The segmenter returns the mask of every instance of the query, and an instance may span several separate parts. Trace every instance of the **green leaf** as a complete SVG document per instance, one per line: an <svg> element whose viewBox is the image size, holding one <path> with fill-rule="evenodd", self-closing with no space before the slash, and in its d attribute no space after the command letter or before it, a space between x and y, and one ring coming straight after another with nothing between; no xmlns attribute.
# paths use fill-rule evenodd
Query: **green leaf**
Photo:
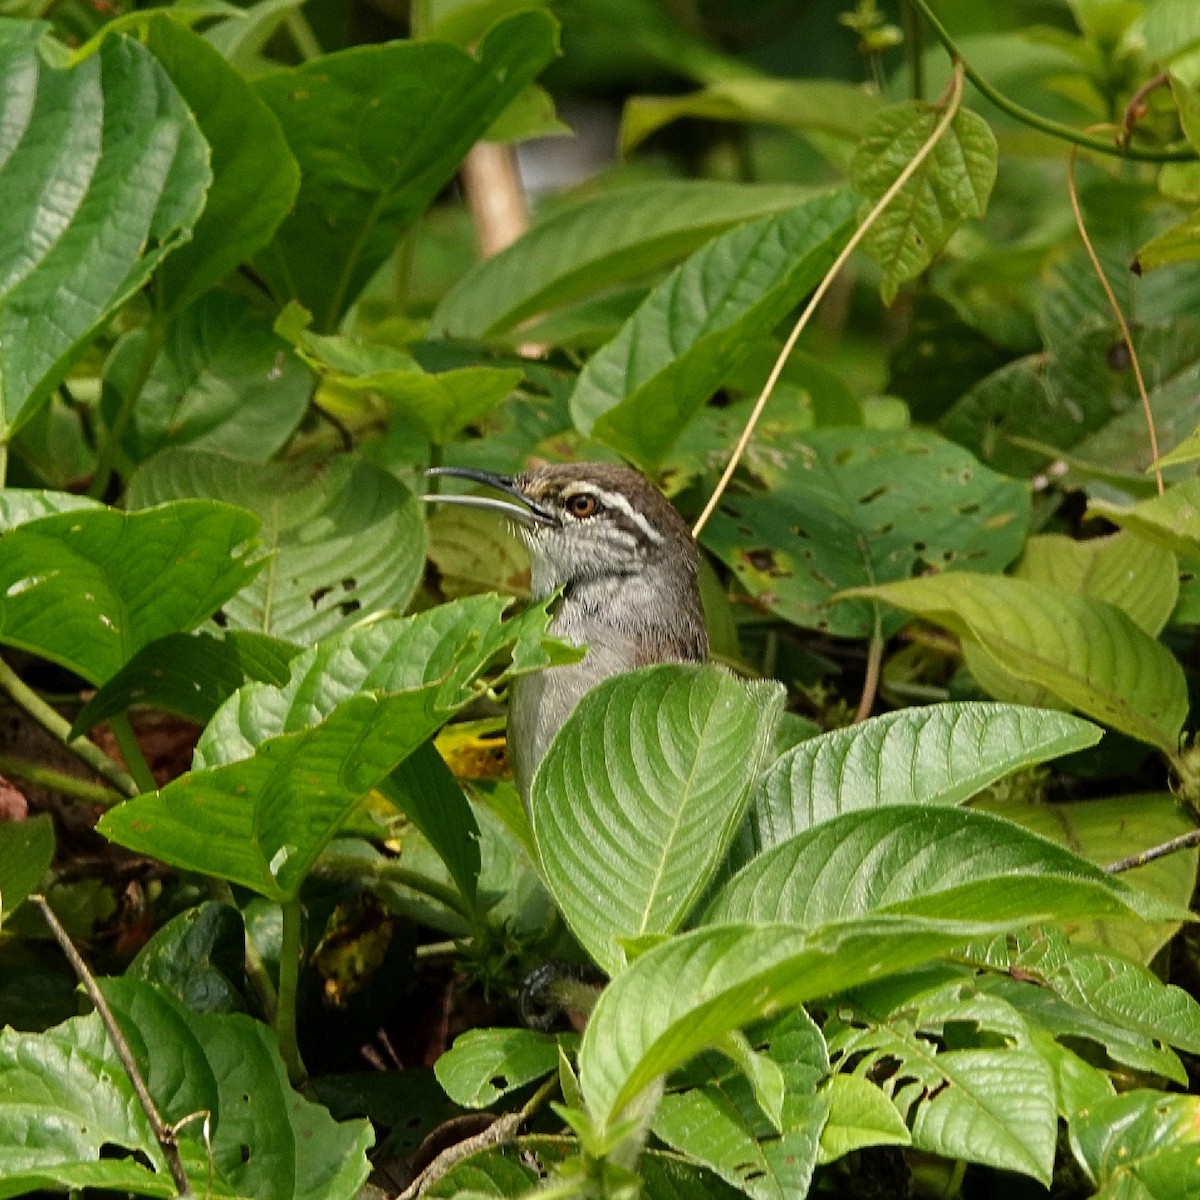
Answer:
<svg viewBox="0 0 1200 1200"><path fill-rule="evenodd" d="M164 1120L176 1124L184 1165L196 1195L255 1196L265 1200L351 1200L366 1177L372 1133L366 1121L335 1124L326 1111L290 1090L269 1029L241 1015L190 1013L152 985L128 979L109 979L102 985ZM130 1191L140 1195L169 1197L177 1194L158 1143L97 1015L74 1018L40 1035L4 1029L0 1043L0 1196L15 1196L50 1186Z"/></svg>
<svg viewBox="0 0 1200 1200"><path fill-rule="evenodd" d="M457 282L435 310L430 326L433 333L460 338L489 338L503 334L534 315L581 298L613 284L641 278L691 252L732 225L793 206L807 195L803 188L694 180L635 185L578 201L537 224L508 248L474 266Z"/></svg>
<svg viewBox="0 0 1200 1200"><path fill-rule="evenodd" d="M247 681L256 680L281 685L288 678L288 664L300 648L265 635L230 631L220 638L207 634L170 634L146 644L94 694L78 714L72 727L72 738L83 735L99 723L136 705L145 705L181 716L204 726L223 702Z"/></svg>
<svg viewBox="0 0 1200 1200"><path fill-rule="evenodd" d="M249 77L278 67L278 63L262 59L259 52L292 12L301 8L306 0L259 0L225 19L215 23L205 30L203 36L238 72Z"/></svg>
<svg viewBox="0 0 1200 1200"><path fill-rule="evenodd" d="M1165 547L1184 558L1200 558L1200 479L1188 479L1172 485L1160 496L1154 496L1132 507L1123 507L1097 500L1090 501L1088 512L1104 518L1141 538Z"/></svg>
<svg viewBox="0 0 1200 1200"><path fill-rule="evenodd" d="M1026 922L1105 916L1141 916L1151 919L1179 919L1184 911L1132 888L1048 839L1031 834L1012 822L971 810L897 805L846 813L792 837L757 856L720 889L703 917L706 923L779 922L810 928L880 912L949 920Z"/></svg>
<svg viewBox="0 0 1200 1200"><path fill-rule="evenodd" d="M7 530L31 520L57 513L78 511L84 509L98 510L103 506L99 502L72 493L37 489L9 488L0 490L0 531Z"/></svg>
<svg viewBox="0 0 1200 1200"><path fill-rule="evenodd" d="M491 29L474 58L450 44L402 42L356 47L322 56L319 60L264 77L256 84L261 97L277 116L300 167L302 181L295 207L256 264L280 298L294 297L315 314L320 331L332 331L374 273L391 254L399 238L448 181L472 144L553 58L557 50L557 25L545 12L519 13Z"/></svg>
<svg viewBox="0 0 1200 1200"><path fill-rule="evenodd" d="M1156 467L1160 469L1170 466L1186 464L1200 460L1200 426L1168 451L1164 453L1147 468L1147 472L1153 471Z"/></svg>
<svg viewBox="0 0 1200 1200"><path fill-rule="evenodd" d="M1195 824L1169 793L1153 793L1051 804L1010 803L987 797L979 797L974 806L1004 816L1043 836L1052 839L1097 864L1106 865L1194 829ZM1088 921L1071 926L1073 940L1099 946L1139 962L1147 963L1178 929L1178 921L1121 920ZM1195 887L1200 851L1191 847L1122 873L1120 878L1171 906L1188 907Z"/></svg>
<svg viewBox="0 0 1200 1200"><path fill-rule="evenodd" d="M1070 1126L1072 1148L1099 1187L1094 1200L1181 1200L1200 1191L1200 1156L1196 1150L1200 1137L1200 1097L1168 1094L1147 1089L1139 1089L1093 1103Z"/></svg>
<svg viewBox="0 0 1200 1200"><path fill-rule="evenodd" d="M578 428L614 447L646 470L660 462L690 420L745 356L751 337L769 332L823 276L852 229L854 202L848 192L835 192L725 232L698 250L656 287L614 338L587 362L570 399L571 413Z"/></svg>
<svg viewBox="0 0 1200 1200"><path fill-rule="evenodd" d="M877 1085L856 1075L836 1074L829 1080L825 1090L829 1100L829 1115L820 1135L820 1162L827 1163L863 1147L879 1145L911 1145L911 1135L903 1119L888 1098Z"/></svg>
<svg viewBox="0 0 1200 1200"><path fill-rule="evenodd" d="M200 451L169 449L144 465L132 479L126 502L134 509L186 494L224 499L257 513L264 521L260 539L273 558L259 577L224 606L222 620L233 628L260 632L307 645L376 611L405 609L424 569L424 526L415 497L392 475L354 456L340 456L322 468L300 463L250 463Z"/></svg>
<svg viewBox="0 0 1200 1200"><path fill-rule="evenodd" d="M62 379L74 358L111 314L140 289L163 259L189 237L200 216L209 182L208 149L194 119L161 67L146 48L122 35L104 39L98 51L68 70L54 68L38 50L39 27L25 26L22 35L0 39L0 75L12 84L0 98L0 127L5 131L0 170L0 206L8 230L0 256L0 341L5 350L0 391L0 419L10 426L29 416Z"/></svg>
<svg viewBox="0 0 1200 1200"><path fill-rule="evenodd" d="M1174 554L1152 540L1126 534L1078 541L1062 535L1048 534L1030 538L1014 573L1015 577L1108 603L1122 610L1146 633L1155 638L1167 624L1179 596L1179 569Z"/></svg>
<svg viewBox="0 0 1200 1200"><path fill-rule="evenodd" d="M55 849L55 839L53 819L44 813L25 820L0 822L0 922L5 919L37 888L53 857Z"/></svg>
<svg viewBox="0 0 1200 1200"><path fill-rule="evenodd" d="M579 1057L581 1083L589 1110L603 1132L612 1131L624 1109L643 1089L718 1041L725 1033L784 1007L815 999L903 969L949 950L972 936L972 923L934 923L907 917L877 916L806 932L789 925L711 926L675 937L643 954L604 990L585 1030Z"/></svg>
<svg viewBox="0 0 1200 1200"><path fill-rule="evenodd" d="M382 793L404 813L441 858L462 896L470 903L475 902L481 865L479 825L461 787L432 743L426 743L402 762L381 786Z"/></svg>
<svg viewBox="0 0 1200 1200"><path fill-rule="evenodd" d="M877 606L871 603L831 603L843 589L908 578L924 564L939 571L961 567L999 571L1021 551L1029 521L1030 504L1027 486L994 473L959 448L931 433L827 428L806 433L794 447L782 447L760 474L769 490L728 498L707 526L702 539L761 603L793 623L841 636L866 637L874 632ZM883 617L884 633L893 632L905 622L891 613Z"/></svg>
<svg viewBox="0 0 1200 1200"><path fill-rule="evenodd" d="M1065 713L978 702L962 702L907 708L804 741L777 759L757 782L751 816L758 847L766 850L787 838L847 812L896 805L957 806L1008 773L1097 743L1101 735L1097 727Z"/></svg>
<svg viewBox="0 0 1200 1200"><path fill-rule="evenodd" d="M1174 264L1192 262L1200 258L1200 214L1193 214L1146 242L1138 252L1132 267L1139 273Z"/></svg>
<svg viewBox="0 0 1200 1200"><path fill-rule="evenodd" d="M181 501L134 514L103 508L88 508L28 521L0 535L0 642L25 649L57 662L97 685L112 677L140 648L165 635L194 628L258 574L263 561L250 555L250 540L259 528L257 519L243 510L209 501Z"/></svg>
<svg viewBox="0 0 1200 1200"><path fill-rule="evenodd" d="M293 659L289 681L282 689L259 683L244 686L215 714L196 748L195 769L157 793L127 802L105 813L99 829L112 840L175 865L239 882L274 900L295 895L313 862L360 800L433 734L448 717L479 695L481 673L503 650L512 649L513 671L536 669L553 661L541 648L547 617L542 607L500 624L504 600L484 595L445 605L408 619L375 622L330 638Z"/></svg>
<svg viewBox="0 0 1200 1200"><path fill-rule="evenodd" d="M611 976L626 961L619 939L673 931L696 903L725 853L744 814L752 782L766 750L782 700L782 689L775 683L742 683L719 667L682 665L659 665L606 680L586 695L556 736L534 778L531 793L532 823L547 881L566 920L583 946Z"/></svg>
<svg viewBox="0 0 1200 1200"><path fill-rule="evenodd" d="M1011 578L960 573L931 576L853 591L850 595L886 601L956 633L1005 674L1046 690L1063 703L1169 753L1175 752L1188 705L1184 676L1174 656L1135 625L1124 613L1108 604L1065 593L1054 588Z"/></svg>
<svg viewBox="0 0 1200 1200"><path fill-rule="evenodd" d="M998 152L996 140L985 120L969 110L960 108L924 163L900 190L869 231L862 244L883 268L881 291L884 302L890 305L902 284L920 274L944 246L953 232L969 217L982 218L996 177ZM932 135L943 114L938 106L912 101L890 106L873 119L855 153L850 172L855 189L873 204L881 198Z"/></svg>
<svg viewBox="0 0 1200 1200"><path fill-rule="evenodd" d="M475 1154L455 1164L447 1173L431 1183L425 1194L431 1200L519 1200L535 1189L539 1182L539 1176L533 1168L498 1151L489 1151Z"/></svg>
<svg viewBox="0 0 1200 1200"><path fill-rule="evenodd" d="M196 224L191 241L170 259L158 277L165 310L176 314L268 243L293 204L300 182L299 170L277 120L246 80L209 42L164 14L149 22L145 42L169 75L193 114L211 150L213 179L203 212Z"/></svg>
<svg viewBox="0 0 1200 1200"><path fill-rule="evenodd" d="M233 293L213 293L202 298L173 321L121 438L121 450L137 465L169 445L187 446L264 463L286 444L305 413L313 388L312 376L271 331L260 306ZM115 428L124 399L140 377L149 334L145 326L122 337L106 362L101 410L109 429Z"/></svg>
<svg viewBox="0 0 1200 1200"><path fill-rule="evenodd" d="M451 1049L442 1054L434 1066L438 1081L452 1100L466 1108L487 1108L508 1093L556 1071L559 1060L559 1039L553 1035L520 1028L514 1029L489 1028L469 1030L456 1038Z"/></svg>

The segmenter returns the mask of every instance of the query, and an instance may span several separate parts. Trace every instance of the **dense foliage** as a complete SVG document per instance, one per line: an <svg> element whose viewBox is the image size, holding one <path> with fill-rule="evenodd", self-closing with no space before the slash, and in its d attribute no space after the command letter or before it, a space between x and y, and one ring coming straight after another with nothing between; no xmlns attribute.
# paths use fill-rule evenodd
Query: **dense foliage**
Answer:
<svg viewBox="0 0 1200 1200"><path fill-rule="evenodd" d="M86 0L0 0L0 817L0 1197L50 1190L336 1200L370 1188L435 1196L845 1197L1031 1195L1177 1200L1200 1197L1200 943L1191 929L1200 781L1188 701L1200 669L1200 7L1191 0L813 0L309 0L186 0L162 9ZM626 460L652 476L699 531L713 664L662 665L608 680L587 696L550 746L525 809L502 768L505 683L577 655L546 633L553 602L524 605L525 551L493 515L459 506L425 514L423 468L444 463L498 470L563 458ZM529 229L493 255L490 201L521 163L531 186L619 113L620 159L603 143L584 180L539 192ZM727 488L717 482L760 396L767 400Z"/></svg>

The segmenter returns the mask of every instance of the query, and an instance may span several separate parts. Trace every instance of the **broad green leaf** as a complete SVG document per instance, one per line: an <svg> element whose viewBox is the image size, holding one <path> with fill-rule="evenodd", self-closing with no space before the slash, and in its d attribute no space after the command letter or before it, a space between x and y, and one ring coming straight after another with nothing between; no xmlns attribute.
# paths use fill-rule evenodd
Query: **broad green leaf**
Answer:
<svg viewBox="0 0 1200 1200"><path fill-rule="evenodd" d="M569 402L577 428L611 445L644 469L659 463L691 419L745 356L752 337L769 332L823 276L852 229L854 201L845 191L822 195L792 209L753 221L722 234L697 251L656 287L614 338L587 362Z"/></svg>
<svg viewBox="0 0 1200 1200"><path fill-rule="evenodd" d="M642 277L691 252L730 226L793 206L807 195L803 188L693 180L630 186L575 202L533 228L505 250L479 263L462 277L437 307L429 324L433 333L462 338L487 338L503 334L533 316L615 284Z"/></svg>
<svg viewBox="0 0 1200 1200"><path fill-rule="evenodd" d="M556 736L534 778L530 801L533 827L546 879L566 920L583 946L609 974L617 974L626 959L619 939L673 931L697 901L725 853L744 814L752 783L766 750L783 697L776 683L744 683L714 666L660 665L606 680L585 696Z"/></svg>
<svg viewBox="0 0 1200 1200"><path fill-rule="evenodd" d="M292 11L300 9L306 0L260 0L226 19L215 23L205 30L203 36L229 63L234 69L246 76L252 76L279 64L261 59L259 52Z"/></svg>
<svg viewBox="0 0 1200 1200"><path fill-rule="evenodd" d="M845 812L895 805L956 806L1006 774L1095 744L1102 734L1092 725L1065 713L978 702L960 702L903 709L804 741L777 759L757 782L751 816L758 846L763 850Z"/></svg>
<svg viewBox="0 0 1200 1200"><path fill-rule="evenodd" d="M451 1099L467 1108L487 1108L508 1093L557 1070L559 1058L559 1038L530 1029L478 1028L460 1034L450 1049L442 1054L435 1065L437 1079Z"/></svg>
<svg viewBox="0 0 1200 1200"><path fill-rule="evenodd" d="M881 293L886 304L893 302L901 284L918 276L944 246L953 232L969 217L982 218L996 177L998 152L995 138L985 120L968 109L959 109L926 161L899 191L865 237L864 246L882 267ZM943 114L940 107L912 100L889 107L872 119L855 153L850 174L856 190L873 205L884 195L933 133Z"/></svg>
<svg viewBox="0 0 1200 1200"><path fill-rule="evenodd" d="M1135 269L1142 272L1173 264L1190 262L1200 259L1200 214L1194 214L1153 238L1141 247L1134 262Z"/></svg>
<svg viewBox="0 0 1200 1200"><path fill-rule="evenodd" d="M177 313L269 242L295 200L300 181L299 170L276 118L241 74L226 62L210 43L164 14L150 21L145 41L185 100L211 150L212 183L191 240L165 264L158 281L166 310Z"/></svg>
<svg viewBox="0 0 1200 1200"><path fill-rule="evenodd" d="M433 744L426 743L403 761L380 787L381 792L403 812L439 855L464 899L471 903L475 901L481 865L479 826L459 784Z"/></svg>
<svg viewBox="0 0 1200 1200"><path fill-rule="evenodd" d="M539 1177L537 1172L530 1166L498 1151L484 1151L457 1163L444 1175L433 1181L425 1193L429 1200L519 1200L537 1188Z"/></svg>
<svg viewBox="0 0 1200 1200"><path fill-rule="evenodd" d="M1060 534L1047 534L1030 538L1013 576L1105 602L1122 610L1148 635L1155 638L1166 625L1176 605L1179 588L1179 570L1174 554L1153 540L1128 534L1078 541Z"/></svg>
<svg viewBox="0 0 1200 1200"><path fill-rule="evenodd" d="M98 509L103 506L87 497L65 492L37 489L7 488L0 490L0 531L7 530L31 520L57 513L78 511L84 509Z"/></svg>
<svg viewBox="0 0 1200 1200"><path fill-rule="evenodd" d="M55 849L55 836L52 818L46 813L25 820L0 822L0 922L7 918L39 884L53 857Z"/></svg>
<svg viewBox="0 0 1200 1200"><path fill-rule="evenodd" d="M195 769L158 792L122 804L106 813L99 828L109 838L178 866L238 882L276 900L295 895L316 858L360 800L482 689L478 677L497 655L511 648L514 671L534 669L553 661L542 649L546 611L537 607L501 625L502 599L484 596L436 608L409 619L376 622L333 637L293 659L290 680L282 689L259 683L244 686L219 709L196 747Z"/></svg>
<svg viewBox="0 0 1200 1200"><path fill-rule="evenodd" d="M1119 609L1047 586L1005 577L961 573L937 575L856 590L849 595L884 601L948 629L969 642L1005 674L1045 690L1070 707L1170 753L1175 751L1188 704L1186 686L1181 668L1172 654L1142 631Z"/></svg>
<svg viewBox="0 0 1200 1200"><path fill-rule="evenodd" d="M1097 500L1089 502L1089 513L1103 517L1138 537L1165 547L1183 557L1194 559L1200 556L1200 479L1189 479L1172 485L1160 496L1154 496L1130 508L1123 507Z"/></svg>
<svg viewBox="0 0 1200 1200"><path fill-rule="evenodd" d="M240 1012L245 1006L242 994L244 988L245 928L242 915L234 905L205 901L178 914L155 932L127 968L125 977L161 986L192 1012Z"/></svg>
<svg viewBox="0 0 1200 1200"><path fill-rule="evenodd" d="M421 36L429 40L447 41L465 47L475 44L493 25L517 12L550 7L551 0L433 0L427 8L429 27L421 29Z"/></svg>
<svg viewBox="0 0 1200 1200"><path fill-rule="evenodd" d="M970 931L981 927L968 922L935 923L908 917L876 916L805 932L789 925L710 926L669 939L641 955L602 993L585 1031L579 1055L580 1079L589 1111L602 1132L611 1131L623 1109L653 1082L719 1041L724 1034L781 1008L816 999L901 970L949 950L973 936Z"/></svg>
<svg viewBox="0 0 1200 1200"><path fill-rule="evenodd" d="M854 144L880 109L879 97L861 87L829 79L788 79L765 77L720 79L701 91L675 96L632 96L625 102L621 130L621 149L626 155L657 130L683 117L779 126L809 137L819 148L840 163L848 159Z"/></svg>
<svg viewBox="0 0 1200 1200"><path fill-rule="evenodd" d="M305 413L313 388L313 378L265 322L262 307L234 293L217 292L204 297L173 320L162 349L144 383L121 439L122 451L137 465L167 446L187 446L264 463L286 444ZM114 429L124 399L139 377L149 335L144 327L121 338L106 364L101 410L107 424Z"/></svg>
<svg viewBox="0 0 1200 1200"><path fill-rule="evenodd" d="M79 509L28 521L0 535L0 640L57 662L97 685L112 677L141 647L167 634L195 628L258 574L263 562L249 552L259 522L249 512L209 501L182 501L131 514L104 508Z"/></svg>
<svg viewBox="0 0 1200 1200"><path fill-rule="evenodd" d="M200 451L171 449L157 455L134 475L126 501L132 509L183 495L218 497L251 510L262 518L261 542L273 556L259 577L224 606L220 621L233 628L260 632L307 645L374 612L405 609L424 569L424 527L416 499L394 476L354 456L341 456L322 468L299 463L250 463Z"/></svg>
<svg viewBox="0 0 1200 1200"><path fill-rule="evenodd" d="M365 1154L373 1138L366 1122L335 1124L326 1111L290 1090L269 1029L241 1015L193 1014L149 984L127 979L110 979L102 985L165 1120L177 1126L181 1154L196 1195L253 1196L266 1200L351 1200L369 1170ZM164 1198L176 1195L161 1149L97 1015L72 1019L42 1034L3 1031L0 1042L0 1196L16 1196L47 1187L114 1190Z"/></svg>
<svg viewBox="0 0 1200 1200"><path fill-rule="evenodd" d="M72 736L81 736L97 724L138 704L168 711L204 726L224 701L247 681L256 680L282 685L288 677L288 664L300 648L262 634L232 631L219 638L207 633L166 635L143 646L121 669L103 684L79 712L72 727Z"/></svg>
<svg viewBox="0 0 1200 1200"><path fill-rule="evenodd" d="M14 426L55 388L80 350L114 311L139 290L166 256L189 237L200 215L211 179L207 147L193 116L149 50L123 35L104 39L98 51L68 70L52 67L36 46L40 28L30 25L25 35L0 39L0 76L9 82L0 100L0 211L5 214L6 235L0 255L0 341L4 362L0 388L0 421Z"/></svg>
<svg viewBox="0 0 1200 1200"><path fill-rule="evenodd" d="M1147 472L1153 471L1156 467L1161 469L1170 466L1195 462L1200 460L1200 426L1169 451L1164 453L1147 468Z"/></svg>
<svg viewBox="0 0 1200 1200"><path fill-rule="evenodd" d="M856 1075L836 1074L828 1082L825 1089L830 1105L828 1118L820 1134L819 1162L830 1162L862 1147L881 1145L911 1145L911 1134L896 1108L875 1083Z"/></svg>
<svg viewBox="0 0 1200 1200"><path fill-rule="evenodd" d="M878 1080L910 1130L914 1147L946 1158L972 1161L1021 1172L1049 1184L1055 1156L1057 1107L1054 1077L1022 1015L998 997L976 994L970 984L953 983L907 993L898 1007L880 1010L868 1000L865 1013L851 1012L845 1022L835 1021L829 1045L832 1064ZM982 1036L944 1050L934 1039L951 1023L976 1027Z"/></svg>
<svg viewBox="0 0 1200 1200"><path fill-rule="evenodd" d="M518 533L497 520L494 514L464 506L447 504L432 507L427 523L429 539L428 557L437 568L440 591L448 600L486 590L521 597L528 597L530 577L528 552Z"/></svg>
<svg viewBox="0 0 1200 1200"><path fill-rule="evenodd" d="M1019 553L1029 524L1030 502L1027 486L994 473L956 446L931 433L830 429L809 432L792 448L783 447L758 472L769 490L728 497L704 531L702 542L720 558L759 602L793 623L841 636L868 637L874 630L877 606L869 602L831 603L842 589L910 578L923 565L942 571L963 568L1000 570ZM905 621L894 614L883 614L884 633L895 632Z"/></svg>
<svg viewBox="0 0 1200 1200"><path fill-rule="evenodd" d="M1168 792L1049 804L1012 804L986 796L975 800L975 807L1004 816L1102 866L1112 863L1194 829L1195 824ZM1119 920L1086 921L1072 926L1072 940L1101 947L1141 963L1148 963L1178 929L1177 921ZM1190 847L1121 874L1120 878L1167 904L1181 908L1189 906L1195 888L1200 851Z"/></svg>
<svg viewBox="0 0 1200 1200"><path fill-rule="evenodd" d="M846 813L789 838L754 858L718 891L704 916L705 923L782 922L811 929L880 912L949 920L1026 922L1107 916L1141 916L1151 919L1178 919L1184 910L1138 891L1048 839L1031 834L1014 823L973 810L898 805Z"/></svg>
<svg viewBox="0 0 1200 1200"><path fill-rule="evenodd" d="M545 12L519 13L491 29L474 57L446 43L397 42L357 47L322 56L319 60L263 77L256 85L261 97L277 116L300 167L302 182L294 209L256 264L280 298L295 298L316 315L318 330L330 333L407 229L452 176L469 147L557 53L557 25Z"/></svg>
<svg viewBox="0 0 1200 1200"><path fill-rule="evenodd" d="M1070 1127L1072 1148L1099 1188L1094 1200L1184 1200L1200 1191L1200 1098L1189 1095L1171 1095L1147 1089L1138 1089L1094 1103L1078 1115Z"/></svg>

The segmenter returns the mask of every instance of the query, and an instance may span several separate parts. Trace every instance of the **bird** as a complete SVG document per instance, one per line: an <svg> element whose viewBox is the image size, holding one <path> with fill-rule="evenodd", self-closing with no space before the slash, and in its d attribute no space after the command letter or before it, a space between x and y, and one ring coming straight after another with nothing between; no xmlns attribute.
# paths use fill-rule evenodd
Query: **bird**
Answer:
<svg viewBox="0 0 1200 1200"><path fill-rule="evenodd" d="M433 467L426 474L464 479L486 486L502 495L440 494L423 496L427 501L471 506L501 513L516 523L530 554L532 599L543 601L561 589L548 628L551 634L573 645L587 647L585 656L576 663L551 667L514 679L510 688L507 737L508 757L516 785L527 807L533 776L551 741L586 692L613 675L656 663L703 662L709 654L699 586L700 554L687 524L650 479L631 467L599 462L575 462L540 466L520 474L506 475L459 467Z"/></svg>

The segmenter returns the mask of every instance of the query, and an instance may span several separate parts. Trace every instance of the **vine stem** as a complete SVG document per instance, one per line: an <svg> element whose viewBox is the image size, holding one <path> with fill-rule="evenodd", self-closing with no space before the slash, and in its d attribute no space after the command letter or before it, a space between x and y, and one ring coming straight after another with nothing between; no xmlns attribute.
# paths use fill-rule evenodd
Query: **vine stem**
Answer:
<svg viewBox="0 0 1200 1200"><path fill-rule="evenodd" d="M130 1047L92 973L43 895L31 894L29 899L40 911L47 925L92 1001L113 1045L121 1064L133 1087L139 1103L149 1123L166 1161L179 1196L191 1196L191 1188L179 1151L175 1133L164 1121L153 1100Z"/></svg>
<svg viewBox="0 0 1200 1200"><path fill-rule="evenodd" d="M871 210L847 243L813 293L784 344L753 408L729 460L713 492L692 528L693 536L697 538L715 510L745 452L760 417L778 382L788 358L815 311L846 262L881 215L928 158L957 113L961 102L964 85L964 66L958 59L947 91L939 103L945 106L941 117L925 143Z"/></svg>
<svg viewBox="0 0 1200 1200"><path fill-rule="evenodd" d="M1067 179L1069 197L1076 225L1094 272L1104 292L1107 302L1117 321L1130 358L1146 422L1158 495L1164 494L1164 483L1161 470L1157 465L1159 450L1155 422L1139 359L1129 327L1089 236L1078 196L1075 174L1077 147L1073 146L1069 152Z"/></svg>
<svg viewBox="0 0 1200 1200"><path fill-rule="evenodd" d="M1165 842L1109 864L1102 869L1109 874L1116 874L1139 867L1168 855L1200 844L1200 829L1194 829Z"/></svg>
<svg viewBox="0 0 1200 1200"><path fill-rule="evenodd" d="M297 1039L296 1014L298 983L300 973L303 920L303 908L298 897L282 902L282 931L279 964L279 981L275 1025L280 1054L293 1087L300 1088L307 1084L308 1074L300 1057Z"/></svg>
<svg viewBox="0 0 1200 1200"><path fill-rule="evenodd" d="M950 55L963 64L966 76L979 91L998 108L1025 124L1049 135L1107 155L1145 162L1195 162L1198 154L1191 147L1159 150L1139 149L1093 137L1087 133L1045 117L1011 100L991 84L966 62L958 45L933 12L926 0L908 0L909 4L918 10L929 27Z"/></svg>
<svg viewBox="0 0 1200 1200"><path fill-rule="evenodd" d="M125 769L86 737L71 738L71 725L23 681L5 660L0 659L0 689L7 693L17 706L88 766L127 797L138 796L141 791L136 781Z"/></svg>
<svg viewBox="0 0 1200 1200"><path fill-rule="evenodd" d="M46 766L34 763L5 754L0 754L0 775L24 780L34 785L51 789L87 802L110 808L125 799L124 795L107 787L83 780Z"/></svg>
<svg viewBox="0 0 1200 1200"><path fill-rule="evenodd" d="M882 634L882 619L879 606L876 603L874 628L869 645L865 677L859 705L852 722L855 725L862 723L870 716L874 706L878 690L885 640Z"/></svg>
<svg viewBox="0 0 1200 1200"><path fill-rule="evenodd" d="M392 861L372 862L327 848L317 860L312 873L320 877L349 879L367 882L387 883L402 886L433 899L472 925L479 924L478 915L457 890Z"/></svg>

